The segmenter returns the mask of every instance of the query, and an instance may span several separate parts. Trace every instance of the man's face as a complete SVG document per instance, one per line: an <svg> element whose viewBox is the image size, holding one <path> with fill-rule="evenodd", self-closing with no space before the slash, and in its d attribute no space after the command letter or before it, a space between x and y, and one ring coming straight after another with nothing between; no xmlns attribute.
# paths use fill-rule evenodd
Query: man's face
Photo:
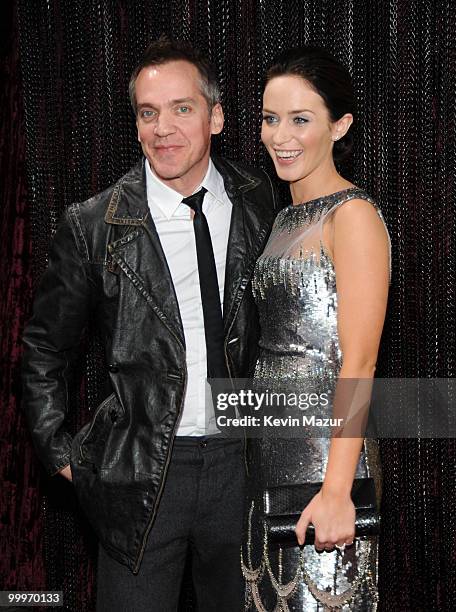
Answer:
<svg viewBox="0 0 456 612"><path fill-rule="evenodd" d="M220 133L223 127L223 112L219 103L210 111L200 89L200 76L196 67L186 61L179 60L156 66L150 66L142 69L137 77L135 89L136 93L138 139L153 171L159 179L175 190L184 195L190 195L203 178L206 172L210 153L211 135Z"/></svg>

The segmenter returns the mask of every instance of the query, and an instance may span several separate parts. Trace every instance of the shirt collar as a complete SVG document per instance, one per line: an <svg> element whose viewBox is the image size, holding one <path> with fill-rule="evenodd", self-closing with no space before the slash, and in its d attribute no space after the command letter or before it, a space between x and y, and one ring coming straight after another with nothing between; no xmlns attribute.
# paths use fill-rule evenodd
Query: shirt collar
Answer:
<svg viewBox="0 0 456 612"><path fill-rule="evenodd" d="M205 187L210 194L215 198L221 202L225 193L225 189L223 179L221 175L216 168L211 159L210 158L207 172L201 183L194 192L198 191L201 187Z"/></svg>
<svg viewBox="0 0 456 612"><path fill-rule="evenodd" d="M152 172L147 158L145 161L147 200L153 216L158 213L168 219L174 216L182 202L183 195L168 186L164 183ZM202 181L196 188L193 193L196 193L201 187L205 187L208 192L217 200L222 201L225 191L223 179L210 158L207 171Z"/></svg>

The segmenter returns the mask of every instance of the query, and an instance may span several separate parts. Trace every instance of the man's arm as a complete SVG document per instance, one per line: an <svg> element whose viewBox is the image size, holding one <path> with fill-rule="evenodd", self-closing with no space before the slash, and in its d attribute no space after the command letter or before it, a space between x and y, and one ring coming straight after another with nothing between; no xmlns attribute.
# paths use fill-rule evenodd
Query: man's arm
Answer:
<svg viewBox="0 0 456 612"><path fill-rule="evenodd" d="M55 235L51 248L48 267L43 276L35 298L32 317L25 330L23 338L25 346L22 370L23 390L23 405L36 450L48 473L52 475L69 465L71 446L71 435L66 431L64 422L68 411L68 375L87 320L91 301L91 284L87 274L86 257L81 256L81 244L79 251L72 228L71 215L75 213L75 208L66 211ZM69 466L65 474L68 478L71 474Z"/></svg>

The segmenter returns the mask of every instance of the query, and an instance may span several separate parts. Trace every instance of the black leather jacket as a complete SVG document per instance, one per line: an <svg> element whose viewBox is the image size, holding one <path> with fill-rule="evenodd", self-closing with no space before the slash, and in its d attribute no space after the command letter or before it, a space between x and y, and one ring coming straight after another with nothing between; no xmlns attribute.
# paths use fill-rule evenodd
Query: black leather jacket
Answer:
<svg viewBox="0 0 456 612"><path fill-rule="evenodd" d="M169 271L147 203L143 160L111 187L83 203L68 206L53 241L48 266L35 299L33 316L24 333L25 351L23 365L24 405L37 453L51 475L71 462L73 480L79 500L101 542L114 558L138 573L147 536L152 526L166 475L172 444L181 414L186 387L185 341L176 296ZM255 262L264 247L275 213L274 193L269 179L264 172L214 157L214 163L223 177L227 194L233 204L227 259L224 300L225 354L231 377L245 377L250 372L256 356L259 329L250 281ZM68 375L89 316L95 316L103 338L112 392L95 410L92 419L72 438L66 429Z"/></svg>

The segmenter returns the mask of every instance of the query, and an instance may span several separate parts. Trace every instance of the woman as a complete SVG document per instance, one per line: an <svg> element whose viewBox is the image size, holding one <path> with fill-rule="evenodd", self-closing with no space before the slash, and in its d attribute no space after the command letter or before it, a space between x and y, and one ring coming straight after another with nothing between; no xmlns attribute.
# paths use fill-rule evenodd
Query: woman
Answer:
<svg viewBox="0 0 456 612"><path fill-rule="evenodd" d="M278 214L268 243L255 268L253 286L261 321L260 355L255 372L256 382L276 380L299 387L299 382L344 379L372 379L384 320L389 282L390 250L389 237L380 212L370 196L338 174L334 161L350 150L354 105L353 90L348 71L323 49L306 47L284 52L268 71L263 103L262 141L271 156L279 177L289 183L293 203ZM247 608L262 610L318 610L331 609L374 610L377 598L375 583L376 538L355 539L355 508L350 495L354 478L375 475L361 437L312 438L311 434L300 438L251 440L249 455L249 518L243 550L243 570L247 583ZM285 483L323 482L321 488L303 510L296 527L297 541L303 545L308 524L313 524L315 531L315 545L274 548L263 520L265 489Z"/></svg>

